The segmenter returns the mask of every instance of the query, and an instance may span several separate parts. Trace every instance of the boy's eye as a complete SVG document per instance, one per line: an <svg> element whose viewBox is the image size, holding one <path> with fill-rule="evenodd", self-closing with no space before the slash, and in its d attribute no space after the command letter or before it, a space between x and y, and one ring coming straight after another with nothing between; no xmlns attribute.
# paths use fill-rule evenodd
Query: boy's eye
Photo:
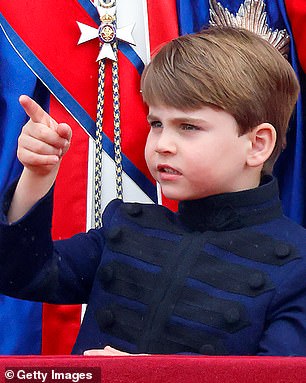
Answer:
<svg viewBox="0 0 306 383"><path fill-rule="evenodd" d="M160 128L162 127L162 123L159 121L150 121L149 124L151 127L152 128Z"/></svg>
<svg viewBox="0 0 306 383"><path fill-rule="evenodd" d="M194 125L188 124L182 124L181 127L183 130L188 130L186 131L191 130L199 130L200 128Z"/></svg>

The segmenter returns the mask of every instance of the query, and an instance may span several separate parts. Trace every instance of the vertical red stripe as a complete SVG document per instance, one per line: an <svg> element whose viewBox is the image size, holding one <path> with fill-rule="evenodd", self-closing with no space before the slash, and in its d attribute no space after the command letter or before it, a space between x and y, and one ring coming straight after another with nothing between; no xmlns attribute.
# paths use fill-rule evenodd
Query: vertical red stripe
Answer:
<svg viewBox="0 0 306 383"><path fill-rule="evenodd" d="M148 16L149 31L150 39L150 49L152 53L162 44L178 36L178 25L177 16L176 1L174 0L161 1L153 0L147 0Z"/></svg>
<svg viewBox="0 0 306 383"><path fill-rule="evenodd" d="M57 101L51 96L50 105L50 114L59 122L66 122L72 127L73 133L73 138L70 150L66 154L62 161L60 171L56 181L54 205L53 226L53 239L59 239L69 237L76 233L86 230L86 209L87 185L88 136L84 131ZM81 305L76 305L68 306L48 305L44 304L43 309L42 354L69 354L75 341L80 325L80 319Z"/></svg>
<svg viewBox="0 0 306 383"><path fill-rule="evenodd" d="M302 67L306 74L306 0L286 0L285 2L288 15L290 21L299 59Z"/></svg>

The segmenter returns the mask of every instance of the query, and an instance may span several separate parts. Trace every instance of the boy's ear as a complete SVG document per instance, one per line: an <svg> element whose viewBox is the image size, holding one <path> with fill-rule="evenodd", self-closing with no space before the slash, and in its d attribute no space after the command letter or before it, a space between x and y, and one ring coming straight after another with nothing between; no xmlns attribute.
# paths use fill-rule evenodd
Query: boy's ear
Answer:
<svg viewBox="0 0 306 383"><path fill-rule="evenodd" d="M276 142L276 131L273 125L269 123L262 123L256 127L249 133L250 143L250 149L248 153L247 161L247 165L251 167L255 167L263 165L271 155L274 149Z"/></svg>

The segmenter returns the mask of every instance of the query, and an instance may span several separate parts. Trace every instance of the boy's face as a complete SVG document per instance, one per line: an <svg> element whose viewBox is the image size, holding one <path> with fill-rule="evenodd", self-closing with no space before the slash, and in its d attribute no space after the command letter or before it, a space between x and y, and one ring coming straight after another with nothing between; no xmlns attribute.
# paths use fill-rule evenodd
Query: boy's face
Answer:
<svg viewBox="0 0 306 383"><path fill-rule="evenodd" d="M246 162L247 155L252 145L248 134L239 136L237 123L233 116L224 111L206 106L196 110L184 111L171 107L159 105L149 107L148 119L151 129L147 139L145 155L149 169L154 178L160 183L163 194L168 198L178 200L197 199L211 195L242 190L254 187L254 180L250 179Z"/></svg>

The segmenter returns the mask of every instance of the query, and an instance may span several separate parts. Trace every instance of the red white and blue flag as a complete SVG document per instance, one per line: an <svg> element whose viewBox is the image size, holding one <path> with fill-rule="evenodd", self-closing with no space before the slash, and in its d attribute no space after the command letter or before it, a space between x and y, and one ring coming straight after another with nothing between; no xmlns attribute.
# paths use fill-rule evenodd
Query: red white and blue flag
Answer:
<svg viewBox="0 0 306 383"><path fill-rule="evenodd" d="M96 9L90 0L32 0L20 2L0 0L0 193L22 170L16 158L17 138L26 118L18 102L19 94L28 94L38 101L57 121L69 123L73 130L72 146L63 161L56 184L53 229L53 239L65 238L92 226L94 145L97 99L98 65L96 61L99 50L98 39L77 46L80 35L77 21L97 29L100 20ZM140 75L151 54L159 45L181 34L200 30L209 20L209 0L117 0L117 27L135 23L133 35L136 45L132 47L128 43L120 42L118 55L122 141L123 189L124 199L145 202L158 202L156 187L146 168L143 152L147 132L146 109L142 103L140 91ZM71 350L79 328L81 317L81 305L61 306L21 301L0 295L0 354L69 354ZM290 129L288 148L283 154L276 168L286 213L300 223L306 224L305 199L305 153L306 141L303 129L303 103L305 99L301 97ZM290 59L301 80L302 89L305 90L306 38L303 27L306 21L306 4L301 0L266 0L266 10L271 28L287 29L292 38ZM115 196L112 92L111 69L107 62L106 68L105 85L102 200L104 205ZM243 0L219 0L231 13L236 13ZM295 51L294 36L298 50L299 59ZM173 208L170 201L161 201Z"/></svg>

